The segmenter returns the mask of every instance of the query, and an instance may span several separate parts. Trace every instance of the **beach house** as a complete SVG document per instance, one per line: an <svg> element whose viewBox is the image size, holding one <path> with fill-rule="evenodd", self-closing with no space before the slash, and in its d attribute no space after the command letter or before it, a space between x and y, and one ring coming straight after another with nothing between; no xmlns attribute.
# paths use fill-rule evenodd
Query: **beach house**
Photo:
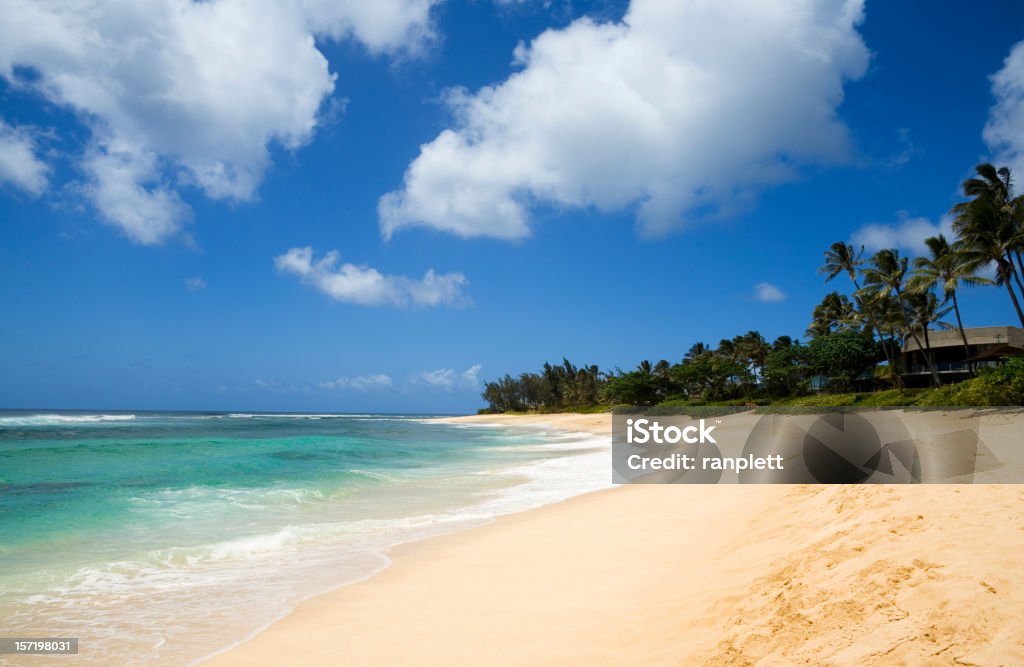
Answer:
<svg viewBox="0 0 1024 667"><path fill-rule="evenodd" d="M1024 354L1024 329L1010 326L965 328L966 348L959 329L929 331L929 345L936 370L943 382L963 380L970 376L970 367L980 368L997 365L1007 357ZM930 382L930 372L922 350L911 336L902 347L902 376L907 387L928 386Z"/></svg>

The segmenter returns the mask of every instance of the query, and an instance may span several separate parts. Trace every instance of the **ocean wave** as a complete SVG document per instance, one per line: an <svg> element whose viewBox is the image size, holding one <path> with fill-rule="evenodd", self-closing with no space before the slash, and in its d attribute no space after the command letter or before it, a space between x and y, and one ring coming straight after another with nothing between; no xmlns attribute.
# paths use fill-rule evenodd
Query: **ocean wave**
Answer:
<svg viewBox="0 0 1024 667"><path fill-rule="evenodd" d="M380 481L395 481L401 479L402 475L391 473L387 473L380 471L376 471L352 468L347 471L351 474Z"/></svg>
<svg viewBox="0 0 1024 667"><path fill-rule="evenodd" d="M364 418L383 419L378 416L369 414L351 414L329 413L231 413L222 416L232 419L307 419L311 420L330 419L343 419Z"/></svg>
<svg viewBox="0 0 1024 667"><path fill-rule="evenodd" d="M344 494L342 489L333 490L317 488L262 487L252 488L226 487L189 486L190 487L161 489L129 498L128 502L138 508L169 515L178 518L194 519L198 517L214 516L226 506L249 510L266 510L322 503Z"/></svg>
<svg viewBox="0 0 1024 667"><path fill-rule="evenodd" d="M231 419L311 419L316 420L330 418L336 418L343 415L327 414L285 414L263 413L231 413L225 416Z"/></svg>
<svg viewBox="0 0 1024 667"><path fill-rule="evenodd" d="M310 530L309 526L301 528L289 526L275 532L241 537L194 547L176 547L151 551L149 555L154 562L167 567L192 567L205 563L233 560L246 560L278 552L287 547L297 545Z"/></svg>
<svg viewBox="0 0 1024 667"><path fill-rule="evenodd" d="M292 554L299 555L311 566L313 554L322 551L318 559L350 551L382 554L397 544L488 522L501 515L526 510L610 485L610 480L598 481L593 473L598 469L607 469L607 452L601 451L492 470L486 473L498 477L521 479L521 483L511 487L475 493L476 501L446 511L424 512L390 518L368 518L292 524L258 533L186 546L165 547L151 550L136 561L117 560L101 565L80 568L68 577L63 584L52 588L49 594L58 596L124 593L140 589L163 590L185 588L205 571L215 580L228 574L224 567L279 567L287 562L299 563ZM292 501L309 502L309 495L279 488L274 495L289 496ZM219 494L221 501L238 502L237 492ZM174 493L198 493L198 488ZM38 604L44 599L27 600Z"/></svg>
<svg viewBox="0 0 1024 667"><path fill-rule="evenodd" d="M601 444L590 441L568 441L539 444L505 445L490 447L486 450L490 452L499 452L548 453L553 454L561 452L576 452L595 451L601 448Z"/></svg>
<svg viewBox="0 0 1024 667"><path fill-rule="evenodd" d="M86 424L133 421L137 419L135 414L115 415L108 414L82 415L37 414L33 415L7 416L0 417L0 428L12 426L45 426L79 424Z"/></svg>
<svg viewBox="0 0 1024 667"><path fill-rule="evenodd" d="M524 480L519 484L490 493L489 499L471 509L494 517L527 510L561 501L579 495L613 486L611 478L611 447L609 438L591 437L573 448L575 452L570 455L544 459L512 467L503 468L477 473ZM556 451L560 445L552 444Z"/></svg>
<svg viewBox="0 0 1024 667"><path fill-rule="evenodd" d="M485 503L444 512L419 514L393 518L359 519L347 521L290 525L277 530L189 547L176 547L149 551L147 565L174 568L186 568L232 562L248 562L278 558L286 551L307 554L312 546L319 545L324 548L335 549L340 540L359 545L357 551L382 551L396 544L428 535L446 532L453 526L472 523L482 523L494 518ZM135 564L140 570L145 569L141 564Z"/></svg>

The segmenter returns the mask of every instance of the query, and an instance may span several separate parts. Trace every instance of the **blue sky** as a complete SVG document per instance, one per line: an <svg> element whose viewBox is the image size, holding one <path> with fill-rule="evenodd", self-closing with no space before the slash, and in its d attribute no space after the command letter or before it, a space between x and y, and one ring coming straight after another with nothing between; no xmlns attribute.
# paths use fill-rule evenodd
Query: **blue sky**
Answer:
<svg viewBox="0 0 1024 667"><path fill-rule="evenodd" d="M838 239L919 251L921 238L936 231L976 162L990 159L1024 169L1024 5L992 1L969 13L951 3L814 2L734 3L384 0L374 3L276 2L272 11L241 0L82 3L19 6L0 19L0 407L461 412L479 407L480 381L562 359L626 369L642 358L678 360L695 340L710 342L755 328L767 337L803 334L813 307L829 289L816 273L823 249ZM996 289L975 289L961 299L968 325L1011 323L1010 301Z"/></svg>

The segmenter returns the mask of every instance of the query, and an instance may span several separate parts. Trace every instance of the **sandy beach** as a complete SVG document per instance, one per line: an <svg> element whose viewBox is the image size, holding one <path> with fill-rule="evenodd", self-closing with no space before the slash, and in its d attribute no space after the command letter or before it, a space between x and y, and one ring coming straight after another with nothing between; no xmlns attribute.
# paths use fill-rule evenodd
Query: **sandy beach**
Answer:
<svg viewBox="0 0 1024 667"><path fill-rule="evenodd" d="M637 486L616 487L503 518L487 526L401 546L391 552L392 566L368 580L307 600L288 616L246 642L203 663L209 665L667 664L1024 665L1024 587L1020 554L1024 552L1024 488L1011 485L863 486ZM609 434L609 415L544 415L533 417L467 417L465 421L545 425ZM989 428L990 437L1019 440L1020 420L1003 417Z"/></svg>

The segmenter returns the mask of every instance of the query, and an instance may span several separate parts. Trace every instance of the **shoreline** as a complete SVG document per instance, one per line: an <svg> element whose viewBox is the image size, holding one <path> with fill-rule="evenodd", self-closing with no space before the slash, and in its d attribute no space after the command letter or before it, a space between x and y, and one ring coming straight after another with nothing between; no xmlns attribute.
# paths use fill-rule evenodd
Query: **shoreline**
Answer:
<svg viewBox="0 0 1024 667"><path fill-rule="evenodd" d="M578 413L562 413L515 415L489 414L431 418L425 421L436 423L490 425L519 427L530 426L553 428L565 431L587 432L599 436L610 436L612 429L611 412L586 414Z"/></svg>
<svg viewBox="0 0 1024 667"><path fill-rule="evenodd" d="M341 661L347 664L487 664L500 654L503 664L732 664L764 660L775 663L831 661L836 664L950 663L956 660L983 664L1024 662L1024 622L1018 618L1024 597L1017 554L1024 549L1024 489L1009 485L866 487L636 485L587 493L537 508L499 517L485 525L395 546L387 555L392 564L368 578L308 599L259 633L201 661L201 665L318 664ZM540 415L501 417L482 415L437 421L539 426L607 434L611 415ZM1021 431L1016 421L1000 429L1009 438Z"/></svg>
<svg viewBox="0 0 1024 667"><path fill-rule="evenodd" d="M273 619L230 644L189 663L191 665L219 665L219 659L237 650L291 616L304 605L313 600L368 581L391 568L396 558L415 553L420 546L486 528L509 517L540 511L548 507L569 502L584 496L611 492L615 487L609 487L583 492L536 507L523 509L493 517L480 525L458 528L450 531L397 543L380 554L388 561L375 570L355 579L299 599L292 607L283 611ZM563 433L585 433L595 436L611 436L611 414L550 413L542 415L459 415L432 417L421 420L427 423L476 425L483 426L534 427L554 430Z"/></svg>

